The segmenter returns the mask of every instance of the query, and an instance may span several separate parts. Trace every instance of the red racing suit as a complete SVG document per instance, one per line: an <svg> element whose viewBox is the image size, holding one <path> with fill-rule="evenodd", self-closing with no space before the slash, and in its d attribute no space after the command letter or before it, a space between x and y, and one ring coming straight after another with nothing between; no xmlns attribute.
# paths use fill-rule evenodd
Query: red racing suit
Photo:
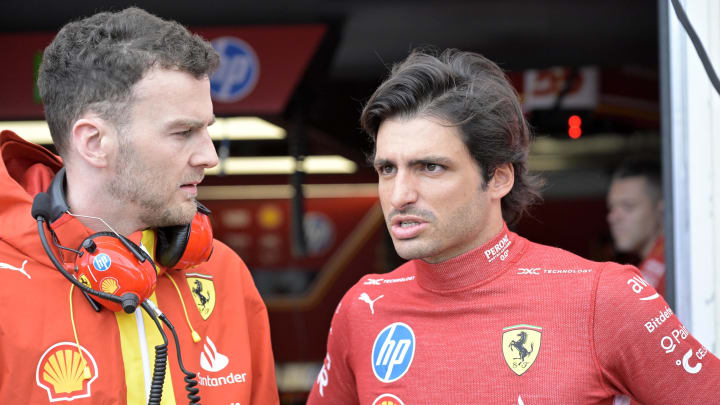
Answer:
<svg viewBox="0 0 720 405"><path fill-rule="evenodd" d="M649 283L654 286L660 295L665 296L665 285L666 281L665 274L664 236L659 236L650 252L638 266L642 276Z"/></svg>
<svg viewBox="0 0 720 405"><path fill-rule="evenodd" d="M348 291L335 311L329 335L327 355L308 400L308 405L337 404L349 405L474 404L626 404L629 397L646 404L717 404L716 387L720 386L720 361L688 333L663 298L642 278L635 267L589 261L560 249L536 244L505 229L485 245L436 265L413 259L388 274L367 275Z"/></svg>
<svg viewBox="0 0 720 405"><path fill-rule="evenodd" d="M0 132L0 280L0 402L4 404L45 404L49 403L94 404L144 404L151 379L155 354L154 347L163 342L153 321L139 309L134 314L116 313L104 309L96 313L78 289L70 290L71 285L51 263L41 245L35 221L30 213L33 195L46 189L63 162L45 149L24 141L9 131ZM151 298L174 324L178 333L184 368L197 373L202 403L217 404L267 405L279 404L266 308L257 291L247 268L235 253L219 241L214 241L214 251L209 261L186 273L173 271L169 275L159 274L156 292ZM170 341L162 404L185 404L189 401L176 356L176 346L166 328ZM78 249L83 239L93 233L72 216L66 215L51 224L60 245ZM142 243L151 254L154 248L154 230L131 234L130 239ZM194 343L189 325L199 334L200 340ZM65 254L65 261L71 264L74 254ZM83 360L91 373L83 376Z"/></svg>

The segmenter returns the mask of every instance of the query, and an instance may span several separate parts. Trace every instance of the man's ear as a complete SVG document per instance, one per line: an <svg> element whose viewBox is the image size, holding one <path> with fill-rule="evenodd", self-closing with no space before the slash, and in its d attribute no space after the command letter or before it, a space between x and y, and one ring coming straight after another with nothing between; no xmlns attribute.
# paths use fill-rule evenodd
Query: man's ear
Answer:
<svg viewBox="0 0 720 405"><path fill-rule="evenodd" d="M73 124L72 131L73 144L76 154L90 165L99 168L108 166L108 137L113 129L108 122L94 115L81 117Z"/></svg>
<svg viewBox="0 0 720 405"><path fill-rule="evenodd" d="M495 170L493 176L490 180L488 186L488 191L493 199L500 199L507 195L513 187L514 183L514 166L510 163L505 163L498 166Z"/></svg>

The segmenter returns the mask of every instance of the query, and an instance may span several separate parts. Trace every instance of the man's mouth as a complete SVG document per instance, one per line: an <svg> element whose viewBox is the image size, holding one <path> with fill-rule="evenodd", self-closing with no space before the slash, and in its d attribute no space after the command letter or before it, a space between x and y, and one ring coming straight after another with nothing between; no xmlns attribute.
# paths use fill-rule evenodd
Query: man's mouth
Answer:
<svg viewBox="0 0 720 405"><path fill-rule="evenodd" d="M192 197L195 197L197 194L197 185L200 184L200 181L192 181L194 182L185 183L180 185L180 189L187 193Z"/></svg>
<svg viewBox="0 0 720 405"><path fill-rule="evenodd" d="M398 215L391 220L390 231L393 237L398 240L409 239L417 237L429 224L422 219L417 217Z"/></svg>

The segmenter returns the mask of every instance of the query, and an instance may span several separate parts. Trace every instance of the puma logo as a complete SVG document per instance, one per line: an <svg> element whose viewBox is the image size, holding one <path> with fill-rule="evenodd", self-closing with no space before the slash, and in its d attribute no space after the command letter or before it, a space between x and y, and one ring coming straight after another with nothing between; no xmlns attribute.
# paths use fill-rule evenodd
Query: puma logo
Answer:
<svg viewBox="0 0 720 405"><path fill-rule="evenodd" d="M374 309L373 307L375 302L381 298L385 296L384 295L380 295L380 296L373 300L371 300L368 294L363 292L359 297L359 300L363 301L369 304L371 310L371 314L374 314Z"/></svg>
<svg viewBox="0 0 720 405"><path fill-rule="evenodd" d="M31 276L26 272L24 268L28 260L24 260L20 268L4 263L0 263L0 269L5 269L17 271L23 274L29 279L31 279Z"/></svg>

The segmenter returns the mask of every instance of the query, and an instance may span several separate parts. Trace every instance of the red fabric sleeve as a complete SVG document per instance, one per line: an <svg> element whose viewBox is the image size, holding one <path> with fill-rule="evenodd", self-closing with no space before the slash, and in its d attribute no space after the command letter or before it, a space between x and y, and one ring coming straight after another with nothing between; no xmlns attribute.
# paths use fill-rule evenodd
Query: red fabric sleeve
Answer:
<svg viewBox="0 0 720 405"><path fill-rule="evenodd" d="M274 360L271 345L269 321L265 305L253 282L247 267L242 262L244 268L243 277L247 316L248 330L250 338L252 358L252 373L253 377L251 395L251 405L279 405L279 398L276 380Z"/></svg>
<svg viewBox="0 0 720 405"><path fill-rule="evenodd" d="M327 353L306 405L338 404L349 405L359 405L356 383L350 360L350 353L351 345L350 338L351 334L348 313L353 302L348 302L347 297L351 293L352 288L345 296L335 311L328 336Z"/></svg>
<svg viewBox="0 0 720 405"><path fill-rule="evenodd" d="M594 345L598 363L609 391L623 393L642 403L659 405L666 404L709 404L718 402L714 388L720 386L720 361L689 333L662 297L640 275L635 267L607 264L598 279L592 328Z"/></svg>

